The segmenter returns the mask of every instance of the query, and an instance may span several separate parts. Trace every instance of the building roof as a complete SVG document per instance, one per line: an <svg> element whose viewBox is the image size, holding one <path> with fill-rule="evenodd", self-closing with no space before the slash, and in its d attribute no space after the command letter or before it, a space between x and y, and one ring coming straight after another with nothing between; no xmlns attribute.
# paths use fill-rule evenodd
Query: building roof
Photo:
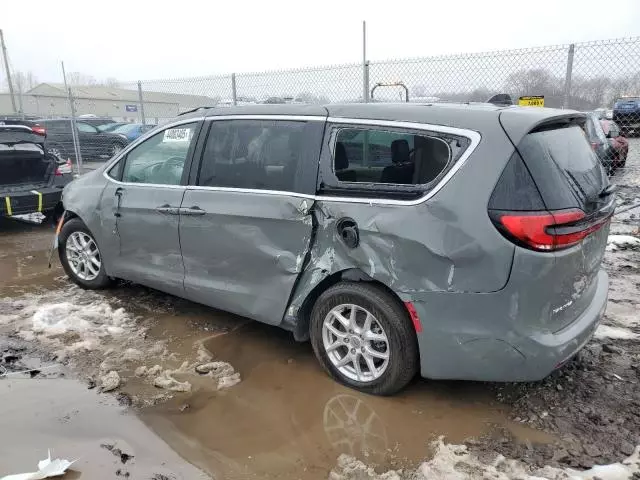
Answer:
<svg viewBox="0 0 640 480"><path fill-rule="evenodd" d="M72 92L75 98L96 99L128 102L135 103L139 101L138 91L134 89L130 89L102 86L95 86L71 86ZM143 90L143 101L153 103L176 103L182 106L211 106L215 104L215 100L207 96L175 93L146 91ZM64 88L64 84L52 83L41 83L24 94L29 95L51 97L66 97L67 93Z"/></svg>

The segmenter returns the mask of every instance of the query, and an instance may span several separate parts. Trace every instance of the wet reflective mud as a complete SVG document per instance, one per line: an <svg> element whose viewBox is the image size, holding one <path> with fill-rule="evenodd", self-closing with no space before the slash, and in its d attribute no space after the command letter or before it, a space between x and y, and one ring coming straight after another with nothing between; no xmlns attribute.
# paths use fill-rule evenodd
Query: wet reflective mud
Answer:
<svg viewBox="0 0 640 480"><path fill-rule="evenodd" d="M489 390L480 384L415 381L405 392L393 397L368 396L338 385L323 372L313 356L309 345L293 343L289 334L267 326L251 323L233 333L211 339L204 344L215 356L226 359L242 374L243 382L222 393L198 392L148 409L141 413L141 419L162 437L182 456L209 473L220 478L325 478L342 452L385 470L411 466L428 456L430 442L442 434L450 441L459 443L470 437L488 433L496 424L507 425L505 413L493 404ZM532 440L543 441L550 437L534 435ZM513 431L518 436L528 432L525 428Z"/></svg>

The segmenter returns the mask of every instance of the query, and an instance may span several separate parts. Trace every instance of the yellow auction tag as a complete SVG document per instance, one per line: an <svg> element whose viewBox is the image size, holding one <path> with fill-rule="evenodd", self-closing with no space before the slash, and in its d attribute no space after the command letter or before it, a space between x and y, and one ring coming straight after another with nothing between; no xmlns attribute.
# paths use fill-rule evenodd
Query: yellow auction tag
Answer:
<svg viewBox="0 0 640 480"><path fill-rule="evenodd" d="M6 210L8 216L12 216L12 212L11 201L9 196L6 196L5 198Z"/></svg>
<svg viewBox="0 0 640 480"><path fill-rule="evenodd" d="M518 106L525 106L544 107L544 96L520 96L518 102Z"/></svg>

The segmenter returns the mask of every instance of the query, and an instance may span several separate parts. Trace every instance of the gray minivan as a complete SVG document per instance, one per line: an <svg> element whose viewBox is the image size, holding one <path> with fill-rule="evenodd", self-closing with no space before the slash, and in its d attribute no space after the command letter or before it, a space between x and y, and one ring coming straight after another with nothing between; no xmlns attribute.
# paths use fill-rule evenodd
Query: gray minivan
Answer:
<svg viewBox="0 0 640 480"><path fill-rule="evenodd" d="M426 378L495 381L540 380L573 356L590 339L605 309L609 280L601 265L615 201L612 188L582 130L586 115L565 110L476 104L334 104L325 106L266 105L200 110L185 114L138 139L101 168L74 181L64 191L63 202L66 212L58 243L60 261L72 281L85 288L103 288L121 278L292 331L297 341L311 340L315 355L328 373L341 382L366 393L391 394L405 386L418 371Z"/></svg>

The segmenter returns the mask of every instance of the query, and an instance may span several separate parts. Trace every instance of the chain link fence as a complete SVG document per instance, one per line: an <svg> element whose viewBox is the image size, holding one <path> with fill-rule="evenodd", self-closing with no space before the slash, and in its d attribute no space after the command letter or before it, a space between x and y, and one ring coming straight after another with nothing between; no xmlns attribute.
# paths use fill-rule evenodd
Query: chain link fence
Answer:
<svg viewBox="0 0 640 480"><path fill-rule="evenodd" d="M341 102L485 102L495 94L509 94L515 103L523 96L544 97L544 106L595 112L587 130L591 143L606 164L623 168L628 144L624 137L640 136L640 37L513 50L346 64L323 67L186 78L122 82L109 86L75 86L71 88L72 101L77 116L81 153L89 160L110 157L117 145L123 146L144 132L144 125L160 124L183 112L200 107L220 107L261 103L302 103L321 104ZM70 117L69 92L59 85L41 84L26 92L19 91L20 111L35 118ZM0 112L9 110L7 94L0 94ZM67 141L63 154L74 157L75 153ZM60 136L51 139L61 146L63 133L61 128Z"/></svg>

